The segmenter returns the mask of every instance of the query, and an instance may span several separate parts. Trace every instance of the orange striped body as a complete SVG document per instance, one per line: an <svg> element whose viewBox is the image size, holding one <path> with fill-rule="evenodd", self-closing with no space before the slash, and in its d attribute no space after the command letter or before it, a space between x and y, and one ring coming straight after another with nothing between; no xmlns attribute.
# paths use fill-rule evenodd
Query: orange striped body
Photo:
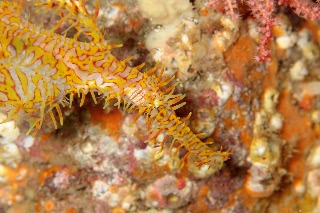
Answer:
<svg viewBox="0 0 320 213"><path fill-rule="evenodd" d="M30 125L29 133L32 129L36 133L41 126L45 115L49 114L57 127L53 111L59 115L60 125L64 124L60 105L71 105L74 95L81 94L81 106L86 94L90 93L95 101L95 93L105 98L105 106L114 101L115 105L129 112L137 111L137 118L141 115L146 115L150 132L149 143L156 144L156 136L163 132L172 137L174 141L188 149L190 153L196 154L199 158L197 162L198 166L215 164L219 165L228 158L230 152L215 151L210 148L197 137L176 114L174 110L182 106L180 102L185 95L172 95L175 85L167 86L174 78L162 78L163 68L159 77L155 75L157 67L145 73L139 71L139 67L135 68L127 67L125 61L118 61L110 52L110 47L104 39L94 21L98 11L92 19L85 10L84 1L66 1L58 0L57 4L63 8L67 8L70 14L64 14L60 17L72 17L68 19L62 19L75 27L79 31L84 33L91 42L87 43L78 41L78 34L71 38L67 38L36 26L22 19L19 12L21 8L16 2L0 1L0 110L8 115L8 120L15 120L16 122L27 121ZM38 5L51 8L53 1L49 1ZM160 144L162 145L167 141L165 140Z"/></svg>

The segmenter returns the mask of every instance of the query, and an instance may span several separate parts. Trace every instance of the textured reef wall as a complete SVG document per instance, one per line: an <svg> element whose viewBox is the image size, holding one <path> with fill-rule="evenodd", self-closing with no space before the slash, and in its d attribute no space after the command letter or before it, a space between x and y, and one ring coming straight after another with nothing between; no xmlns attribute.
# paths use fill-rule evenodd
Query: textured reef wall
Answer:
<svg viewBox="0 0 320 213"><path fill-rule="evenodd" d="M138 72L144 73L152 69L158 61L165 66L163 77L168 79L175 74L175 94L185 94L185 105L175 110L176 115L205 143L212 140L216 143L207 145L212 151L232 153L224 163L200 166L195 163L200 156L177 143L173 143L168 131L162 131L155 135L153 143L146 143L150 138L150 129L157 129L157 123L144 116L137 117L138 111L128 112L111 104L104 108L104 97L98 95L99 89L84 99L75 95L72 106L61 106L61 113L57 110L43 118L42 126L34 137L25 135L29 128L29 123L9 121L0 125L0 212L16 213L21 212L63 212L67 213L86 212L90 213L111 212L213 212L229 213L266 212L320 212L320 206L320 60L319 1L291 0L268 1L254 0L237 1L173 0L168 1L142 0L135 1L119 0L100 1L99 14L94 1L84 2L87 13L95 17L99 30L107 42L111 52L119 61L133 56L133 60L124 60L129 67L136 67L145 62L145 67ZM55 33L72 38L79 30L76 24L86 25L85 19L70 26L70 22L61 22L61 16L54 12L63 1L52 1L52 11L36 5L31 1L21 1L21 17L39 27L49 30L55 28ZM94 35L84 31L76 38L84 42L97 42ZM6 62L0 44L0 65L15 65L24 62L14 61ZM64 125L55 127L52 116L63 120ZM0 7L0 18L6 12ZM124 44L120 48L109 44ZM0 119L5 121L6 115L2 113ZM4 80L0 74L0 84ZM0 102L4 99L0 92ZM185 166L180 166L183 158ZM188 120L189 112L193 113Z"/></svg>

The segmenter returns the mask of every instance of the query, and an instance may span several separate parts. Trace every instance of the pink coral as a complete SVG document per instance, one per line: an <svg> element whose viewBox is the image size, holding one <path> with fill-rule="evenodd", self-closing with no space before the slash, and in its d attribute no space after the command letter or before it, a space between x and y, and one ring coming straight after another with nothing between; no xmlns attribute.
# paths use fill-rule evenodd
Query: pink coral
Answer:
<svg viewBox="0 0 320 213"><path fill-rule="evenodd" d="M283 5L290 8L294 9L295 13L301 17L312 20L319 20L320 18L320 13L319 0L317 2L317 4L316 4L309 0L279 0L278 3L278 5Z"/></svg>
<svg viewBox="0 0 320 213"><path fill-rule="evenodd" d="M260 26L259 31L263 36L261 37L260 44L257 49L257 53L258 53L255 57L256 62L270 61L270 57L271 51L268 47L268 43L272 40L272 28L277 22L275 18L273 17L274 3L272 0L261 1L259 0L247 0L246 2L250 7L252 11L254 18L258 21Z"/></svg>
<svg viewBox="0 0 320 213"><path fill-rule="evenodd" d="M238 9L237 4L237 0L228 0L224 1L218 0L210 0L207 5L208 7L212 7L218 10L219 11L224 10L226 14L230 16L235 21L239 19L239 14L237 13Z"/></svg>
<svg viewBox="0 0 320 213"><path fill-rule="evenodd" d="M315 4L310 0L280 0L276 1L272 0L248 0L239 2L235 0L230 0L224 1L226 3L220 3L223 1L214 0L209 0L207 7L211 7L216 9L218 11L222 10L235 21L236 21L239 16L236 11L238 11L238 5L244 3L249 6L253 16L259 24L259 31L261 35L260 43L257 49L257 53L254 59L258 62L270 61L271 50L268 48L269 43L273 38L272 31L272 27L278 24L273 12L275 11L277 7L282 5L286 7L292 8L297 15L303 18L313 20L319 20L320 16L319 0Z"/></svg>

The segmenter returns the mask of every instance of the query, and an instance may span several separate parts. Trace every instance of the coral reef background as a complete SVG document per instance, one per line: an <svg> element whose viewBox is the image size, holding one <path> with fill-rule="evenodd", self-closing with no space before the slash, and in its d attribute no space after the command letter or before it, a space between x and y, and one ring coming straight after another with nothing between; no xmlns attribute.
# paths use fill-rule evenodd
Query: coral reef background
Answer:
<svg viewBox="0 0 320 213"><path fill-rule="evenodd" d="M197 168L192 162L196 156L189 155L186 166L180 168L179 162L185 151L183 147L176 155L177 147L168 148L161 152L159 147L150 148L146 143L146 120L141 116L133 125L129 125L135 116L109 106L105 111L102 104L94 105L94 101L88 97L81 109L77 103L63 111L65 125L56 130L49 118L45 120L42 129L36 137L24 136L28 127L22 124L15 128L14 122L0 124L0 212L16 213L21 212L178 212L219 212L223 213L262 212L320 212L320 202L320 52L319 3L301 0L263 1L241 1L231 0L223 1L185 0L157 1L153 0L128 1L124 0L100 1L100 11L97 22L110 43L123 44L121 48L112 49L112 53L119 59L135 56L128 64L133 67L145 62L149 69L158 61L166 66L165 76L176 75L177 93L186 94L186 105L176 111L180 117L187 117L190 110L192 114L188 124L195 133L203 133L200 139L217 142L214 148L230 149L232 155L221 169L205 167ZM31 22L49 29L57 23L56 17L38 10L31 1L23 1L23 11ZM94 12L92 1L87 1L88 11ZM165 133L158 135L158 141L165 137Z"/></svg>

